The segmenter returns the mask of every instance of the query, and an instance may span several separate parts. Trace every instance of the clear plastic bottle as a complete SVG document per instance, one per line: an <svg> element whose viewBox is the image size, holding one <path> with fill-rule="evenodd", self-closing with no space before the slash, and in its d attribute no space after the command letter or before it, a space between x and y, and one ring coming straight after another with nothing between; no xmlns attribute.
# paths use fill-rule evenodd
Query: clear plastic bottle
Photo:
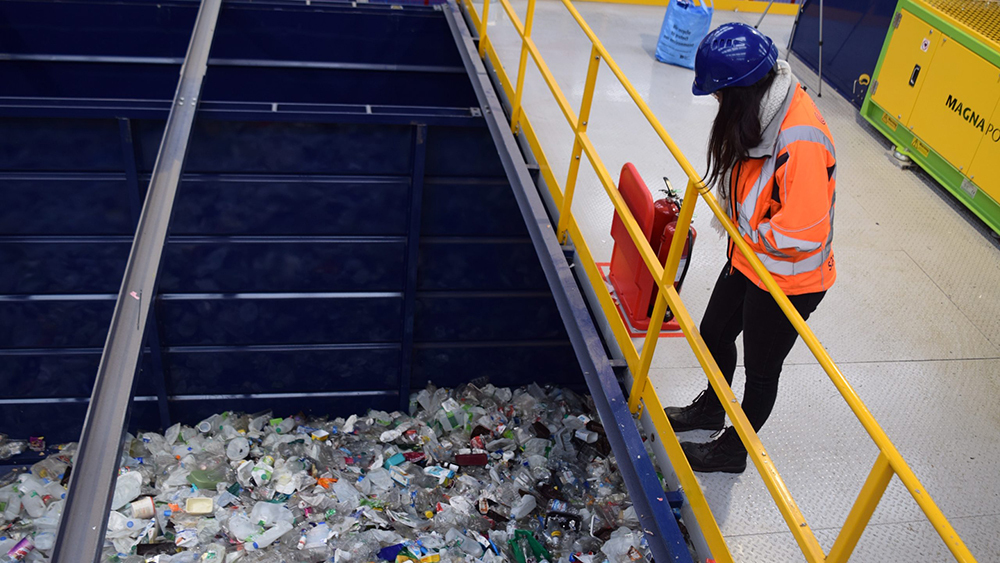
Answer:
<svg viewBox="0 0 1000 563"><path fill-rule="evenodd" d="M14 489L14 484L0 489L0 516L0 522L5 521L9 522L17 518L21 510L22 505L20 495Z"/></svg>
<svg viewBox="0 0 1000 563"><path fill-rule="evenodd" d="M236 437L229 441L226 450L226 454L229 460L234 461L239 461L246 458L250 451L250 445L248 440L243 437Z"/></svg>
<svg viewBox="0 0 1000 563"><path fill-rule="evenodd" d="M527 516L537 507L537 501L533 495L523 495L511 509L511 518L515 520L519 520Z"/></svg>
<svg viewBox="0 0 1000 563"><path fill-rule="evenodd" d="M248 539L244 545L245 551L252 552L264 548L270 545L287 533L293 529L292 524L284 521L280 521L276 524L262 533Z"/></svg>
<svg viewBox="0 0 1000 563"><path fill-rule="evenodd" d="M292 523L293 519L291 511L286 507L280 504L265 502L258 502L253 508L250 517L251 521L267 527L281 522Z"/></svg>
<svg viewBox="0 0 1000 563"><path fill-rule="evenodd" d="M41 517L45 511L45 503L43 499L45 495L44 484L31 474L24 474L19 477L19 483L17 486L17 492L20 497L21 503L24 509L30 517L35 518Z"/></svg>

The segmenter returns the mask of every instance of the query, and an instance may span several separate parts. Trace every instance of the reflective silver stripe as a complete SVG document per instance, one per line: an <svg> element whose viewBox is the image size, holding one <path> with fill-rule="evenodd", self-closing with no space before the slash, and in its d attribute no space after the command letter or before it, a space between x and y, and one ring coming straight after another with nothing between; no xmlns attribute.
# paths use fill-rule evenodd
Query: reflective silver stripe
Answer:
<svg viewBox="0 0 1000 563"><path fill-rule="evenodd" d="M776 230L772 230L769 223L759 226L762 236L766 234L762 229L767 224L767 231L772 233L776 244L781 248L794 248L801 252L811 252L821 248L821 243L813 241L807 241L791 237L783 234Z"/></svg>
<svg viewBox="0 0 1000 563"><path fill-rule="evenodd" d="M741 217L745 217L749 227L749 220L755 213L757 204L762 191L775 172L776 160L777 153L780 152L780 135L779 138L779 148L775 151L775 155L766 159L761 169L761 172L754 185L747 195L738 205L738 210Z"/></svg>
<svg viewBox="0 0 1000 563"><path fill-rule="evenodd" d="M832 244L834 233L834 224L836 193L834 193L829 214L829 234L823 249L818 253L795 262L779 260L773 256L781 256L780 252L771 256L765 253L756 253L769 272L781 275L789 276L812 271L822 266L828 260L832 253ZM766 238L764 238L764 244L768 252L773 252ZM762 233L771 230L768 223L766 229L762 226Z"/></svg>
<svg viewBox="0 0 1000 563"><path fill-rule="evenodd" d="M795 262L779 260L765 253L755 253L770 273L779 275L790 276L815 270L823 265L829 257L832 250L828 247L816 254Z"/></svg>
<svg viewBox="0 0 1000 563"><path fill-rule="evenodd" d="M760 235L760 239L768 253L772 256L784 258L791 258L793 257L782 252L777 248L773 246L767 238L767 233L772 232L771 223L767 222L762 224L757 228Z"/></svg>
<svg viewBox="0 0 1000 563"><path fill-rule="evenodd" d="M740 233L745 236L749 236L754 243L758 243L758 233L751 228L748 218L747 218L740 214L738 218L738 222Z"/></svg>
<svg viewBox="0 0 1000 563"><path fill-rule="evenodd" d="M779 134L778 141L778 149L776 153L780 152L783 148L792 143L798 141L805 141L823 144L828 151L835 157L835 152L833 144L824 132L819 128L809 125L799 125L784 130Z"/></svg>
<svg viewBox="0 0 1000 563"><path fill-rule="evenodd" d="M829 231L828 238L825 244L827 249L831 248L834 234L834 220L835 212L836 192L834 192L831 202L831 205L829 215Z"/></svg>

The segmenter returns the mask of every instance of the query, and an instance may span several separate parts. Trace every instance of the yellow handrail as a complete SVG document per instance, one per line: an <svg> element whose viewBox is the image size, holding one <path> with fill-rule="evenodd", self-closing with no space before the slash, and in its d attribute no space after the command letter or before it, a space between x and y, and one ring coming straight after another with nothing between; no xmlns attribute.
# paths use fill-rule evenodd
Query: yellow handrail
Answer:
<svg viewBox="0 0 1000 563"><path fill-rule="evenodd" d="M523 134L536 158L555 205L560 211L556 230L562 242L570 238L634 378L628 405L637 413L645 404L711 552L719 563L732 562L732 557L652 386L648 385L648 372L668 305L778 507L808 562L839 562L848 560L893 475L899 477L958 562L976 561L935 503L840 371L807 324L705 186L701 178L575 7L570 0L561 1L593 45L578 118L531 38L536 0L529 0L524 25L508 0L499 0L522 42L516 82L513 86L489 38L485 20L491 0L483 0L483 19L479 19L471 0L458 0L469 16L478 33L480 56L489 60L508 99L512 101L511 128ZM878 458L828 556L824 553L718 367L673 284L699 194L704 199L827 374L879 449ZM687 176L688 184L666 264L661 265L586 133L599 68L602 59L616 77ZM616 210L659 290L641 354L637 351L619 315L571 210L581 155L585 154ZM560 189L521 103L527 59L529 53L575 135L565 190Z"/></svg>

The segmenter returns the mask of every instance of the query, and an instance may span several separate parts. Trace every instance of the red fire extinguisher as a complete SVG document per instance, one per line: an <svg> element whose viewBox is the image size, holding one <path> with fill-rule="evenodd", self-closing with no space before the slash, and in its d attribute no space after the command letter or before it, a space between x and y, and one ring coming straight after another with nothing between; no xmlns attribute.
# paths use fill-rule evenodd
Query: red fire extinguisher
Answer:
<svg viewBox="0 0 1000 563"><path fill-rule="evenodd" d="M665 265L676 229L682 200L674 190L668 178L664 177L666 188L663 192L666 196L654 202L654 218L651 241L651 245L661 264ZM696 237L696 231L692 226L688 231L687 240L682 253L674 288L680 291L691 261L690 259ZM649 307L648 315L651 316L657 295L658 289L654 286ZM674 317L669 308L664 321L669 321Z"/></svg>

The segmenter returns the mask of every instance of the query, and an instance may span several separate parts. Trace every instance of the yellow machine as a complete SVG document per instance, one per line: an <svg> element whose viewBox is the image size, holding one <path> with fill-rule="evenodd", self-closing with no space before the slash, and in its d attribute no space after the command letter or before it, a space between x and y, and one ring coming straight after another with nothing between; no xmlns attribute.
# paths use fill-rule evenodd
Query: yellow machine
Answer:
<svg viewBox="0 0 1000 563"><path fill-rule="evenodd" d="M902 0L898 6L877 67L873 84L862 108L862 114L897 145L899 151L909 156L966 204L994 230L1000 233L1000 73L1000 2L983 0Z"/></svg>

